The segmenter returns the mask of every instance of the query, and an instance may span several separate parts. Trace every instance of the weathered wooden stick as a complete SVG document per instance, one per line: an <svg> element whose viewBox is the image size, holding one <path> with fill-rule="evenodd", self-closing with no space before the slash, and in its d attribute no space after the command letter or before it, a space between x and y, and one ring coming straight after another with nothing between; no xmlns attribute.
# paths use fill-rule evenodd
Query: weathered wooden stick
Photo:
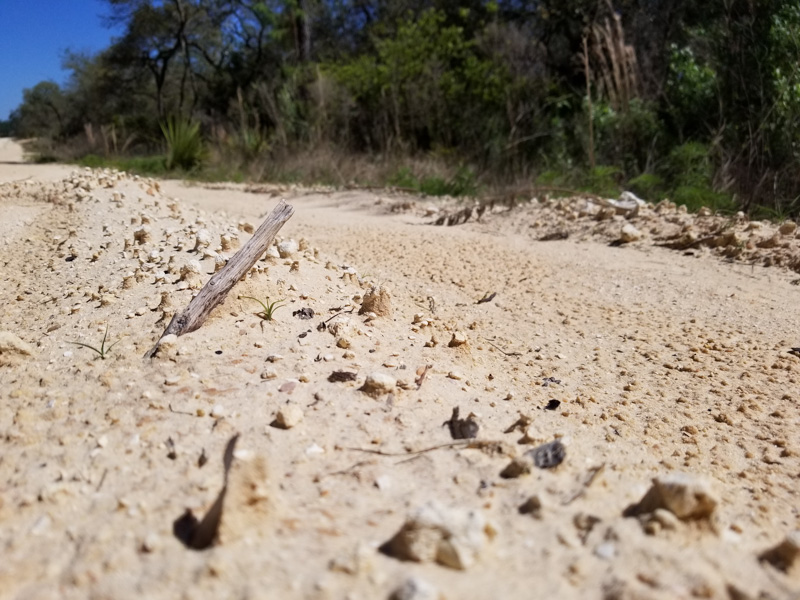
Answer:
<svg viewBox="0 0 800 600"><path fill-rule="evenodd" d="M211 278L183 311L176 313L154 347L145 354L145 358L152 358L156 353L162 338L173 333L178 336L197 330L216 306L222 302L233 287L248 271L265 252L280 229L293 214L295 208L281 200L250 239L227 263L224 267Z"/></svg>

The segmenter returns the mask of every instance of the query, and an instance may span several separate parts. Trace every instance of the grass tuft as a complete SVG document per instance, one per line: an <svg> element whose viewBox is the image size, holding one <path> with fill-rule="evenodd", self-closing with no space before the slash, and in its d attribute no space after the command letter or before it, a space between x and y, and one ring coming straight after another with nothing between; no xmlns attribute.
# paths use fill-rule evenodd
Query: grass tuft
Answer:
<svg viewBox="0 0 800 600"><path fill-rule="evenodd" d="M253 314L265 321L272 321L273 317L274 311L283 306L280 302L284 302L284 300L280 300L270 303L268 296L265 303L256 298L247 296L238 296L241 298L253 300L257 302L262 306L263 310Z"/></svg>
<svg viewBox="0 0 800 600"><path fill-rule="evenodd" d="M88 348L92 350L97 353L102 360L105 360L107 354L116 344L120 342L122 338L113 343L106 347L106 343L108 334L108 325L106 325L105 332L99 348L82 342L72 341L67 342L69 343Z"/></svg>

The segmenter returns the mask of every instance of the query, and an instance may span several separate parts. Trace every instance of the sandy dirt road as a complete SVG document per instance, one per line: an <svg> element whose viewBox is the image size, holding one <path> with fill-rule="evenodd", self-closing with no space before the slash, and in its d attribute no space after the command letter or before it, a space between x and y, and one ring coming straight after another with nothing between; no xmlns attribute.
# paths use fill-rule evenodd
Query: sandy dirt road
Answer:
<svg viewBox="0 0 800 600"><path fill-rule="evenodd" d="M670 207L602 220L548 203L483 215L481 220L450 228L426 224L450 205L386 193L160 182L55 165L20 165L18 145L0 139L0 306L0 446L0 597L6 598L665 598L794 598L800 588L800 558L792 555L793 532L800 528L798 378L798 273L790 268L721 257L695 245L684 253L653 245L659 233L696 219ZM285 258L266 256L199 330L166 345L154 360L141 359L168 322L282 196L296 212L280 233ZM223 488L223 450L239 433L216 545L190 550L175 534L175 524L187 509L202 518ZM789 266L797 243L795 228L739 223L730 246ZM538 468L524 453L558 439L563 461L554 468ZM458 424L447 424L455 407L479 428L474 442L452 439ZM373 288L389 294L391 307L384 315L357 314ZM606 235L629 222L643 231L642 240L611 246ZM564 241L539 242L536 233L556 220L573 234ZM285 301L268 323L254 315L261 307L243 296ZM113 346L104 359L76 342L99 345L107 326ZM656 477L668 488L654 504L641 503ZM527 473L507 478L512 462ZM789 537L783 552L765 554Z"/></svg>

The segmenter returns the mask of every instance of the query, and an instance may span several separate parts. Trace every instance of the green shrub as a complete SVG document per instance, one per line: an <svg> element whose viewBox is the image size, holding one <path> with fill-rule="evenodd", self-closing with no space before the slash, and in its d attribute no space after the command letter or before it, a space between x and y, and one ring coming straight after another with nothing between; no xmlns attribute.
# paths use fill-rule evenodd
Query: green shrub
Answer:
<svg viewBox="0 0 800 600"><path fill-rule="evenodd" d="M710 188L713 174L713 167L708 148L705 144L697 142L688 142L672 149L668 155L664 169L669 180L676 187L687 186L695 188Z"/></svg>
<svg viewBox="0 0 800 600"><path fill-rule="evenodd" d="M602 196L617 196L620 192L620 184L622 177L622 172L618 167L612 166L597 166L585 175L583 187L592 192Z"/></svg>
<svg viewBox="0 0 800 600"><path fill-rule="evenodd" d="M167 144L167 155L166 166L168 170L176 168L188 171L200 165L205 156L205 152L198 122L194 122L187 118L179 117L168 117L165 122L159 123Z"/></svg>
<svg viewBox="0 0 800 600"><path fill-rule="evenodd" d="M660 176L649 173L644 173L627 182L627 188L639 196L647 200L657 200L664 196L664 180Z"/></svg>
<svg viewBox="0 0 800 600"><path fill-rule="evenodd" d="M403 188L418 189L419 183L418 179L408 167L400 167L387 181L387 185Z"/></svg>
<svg viewBox="0 0 800 600"><path fill-rule="evenodd" d="M388 185L416 190L423 194L431 196L442 196L447 195L456 197L461 196L476 196L478 192L477 176L470 168L461 166L452 178L447 179L437 176L428 176L420 179L407 167L400 168L387 181Z"/></svg>
<svg viewBox="0 0 800 600"><path fill-rule="evenodd" d="M708 187L693 186L685 185L675 189L672 196L672 200L677 204L685 205L690 212L695 212L702 207L708 207L716 212L733 213L737 210L737 206L731 195L714 191Z"/></svg>
<svg viewBox="0 0 800 600"><path fill-rule="evenodd" d="M90 154L81 158L78 162L81 166L93 168L112 168L136 174L153 176L162 175L167 172L165 157L160 155L137 157L129 157L107 158L92 154Z"/></svg>

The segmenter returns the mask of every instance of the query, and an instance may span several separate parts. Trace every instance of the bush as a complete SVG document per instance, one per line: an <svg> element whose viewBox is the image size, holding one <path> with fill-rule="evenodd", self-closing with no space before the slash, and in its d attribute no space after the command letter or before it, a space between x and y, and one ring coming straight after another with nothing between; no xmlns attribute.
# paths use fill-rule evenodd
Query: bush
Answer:
<svg viewBox="0 0 800 600"><path fill-rule="evenodd" d="M602 196L617 196L620 191L620 185L622 178L622 172L618 167L610 166L597 166L586 174L584 181L584 186L590 191Z"/></svg>
<svg viewBox="0 0 800 600"><path fill-rule="evenodd" d="M477 179L474 172L467 167L461 166L451 178L447 179L437 176L428 176L420 179L407 167L400 168L387 181L388 185L416 190L423 194L431 196L476 196L478 192Z"/></svg>
<svg viewBox="0 0 800 600"><path fill-rule="evenodd" d="M168 117L166 121L160 124L161 129L167 143L167 155L166 166L168 170L176 168L188 171L200 165L205 156L205 152L201 136L199 123L193 122L188 118L178 117Z"/></svg>
<svg viewBox="0 0 800 600"><path fill-rule="evenodd" d="M731 195L716 192L708 187L685 185L677 188L673 193L672 200L677 204L684 204L690 212L695 212L703 207L707 207L716 212L733 213L737 211L737 206Z"/></svg>
<svg viewBox="0 0 800 600"><path fill-rule="evenodd" d="M660 199L664 194L664 180L660 176L649 173L644 173L628 181L626 187L639 196L647 200L654 201Z"/></svg>

